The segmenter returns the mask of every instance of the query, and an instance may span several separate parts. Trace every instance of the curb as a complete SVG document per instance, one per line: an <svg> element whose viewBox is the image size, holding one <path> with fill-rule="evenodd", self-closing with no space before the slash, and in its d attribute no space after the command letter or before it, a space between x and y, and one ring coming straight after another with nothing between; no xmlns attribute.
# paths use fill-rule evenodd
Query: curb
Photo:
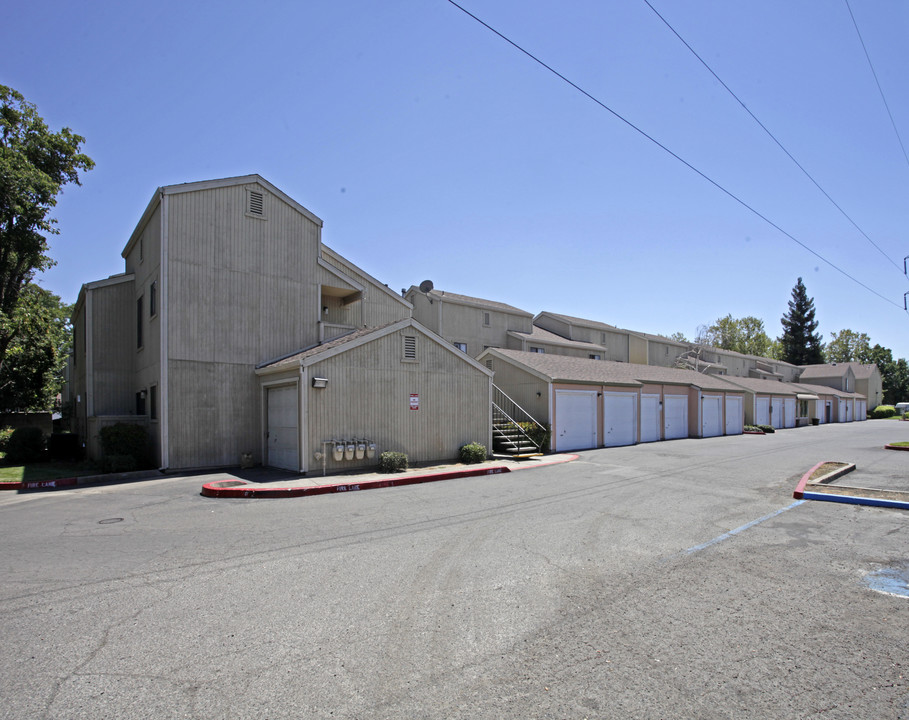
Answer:
<svg viewBox="0 0 909 720"><path fill-rule="evenodd" d="M909 493L901 491L889 491L870 488L865 488L846 486L835 486L835 493L827 483L854 470L856 465L850 464L824 475L812 482L808 480L813 472L827 462L833 461L822 461L814 466L802 476L793 494L794 499L812 500L897 509L909 510Z"/></svg>
<svg viewBox="0 0 909 720"><path fill-rule="evenodd" d="M123 473L83 476L37 481L13 483L0 483L0 491L45 490L54 490L68 488L80 485L93 485L112 484L157 477L161 474L160 471L141 470L132 472Z"/></svg>
<svg viewBox="0 0 909 720"><path fill-rule="evenodd" d="M393 487L433 482L457 478L508 473L512 471L506 466L494 466L482 469L467 470L365 481L358 483L276 488L263 487L251 488L242 488L248 483L239 480L227 481L216 481L203 485L201 495L214 498L290 498Z"/></svg>
<svg viewBox="0 0 909 720"><path fill-rule="evenodd" d="M899 451L909 451L909 446L900 446L888 444L884 446L884 449Z"/></svg>

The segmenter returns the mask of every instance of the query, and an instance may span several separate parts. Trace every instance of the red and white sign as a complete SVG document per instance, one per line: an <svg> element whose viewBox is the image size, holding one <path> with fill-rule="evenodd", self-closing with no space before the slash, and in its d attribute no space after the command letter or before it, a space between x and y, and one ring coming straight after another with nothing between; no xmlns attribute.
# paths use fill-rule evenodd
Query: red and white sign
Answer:
<svg viewBox="0 0 909 720"><path fill-rule="evenodd" d="M411 410L419 410L419 394L413 393L410 396L409 405Z"/></svg>

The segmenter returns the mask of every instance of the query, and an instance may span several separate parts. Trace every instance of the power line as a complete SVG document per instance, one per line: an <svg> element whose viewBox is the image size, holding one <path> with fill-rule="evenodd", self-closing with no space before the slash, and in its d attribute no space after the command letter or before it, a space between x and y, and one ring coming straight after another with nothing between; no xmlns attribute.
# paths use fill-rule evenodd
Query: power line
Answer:
<svg viewBox="0 0 909 720"><path fill-rule="evenodd" d="M874 67L858 26L854 15L848 0L844 0L852 20L854 26L880 94L883 102L886 109L907 165L909 165L909 157L888 104Z"/></svg>
<svg viewBox="0 0 909 720"><path fill-rule="evenodd" d="M758 118L736 94L717 74L710 66L654 7L649 0L642 0L653 12L721 85L741 106L745 111L776 144L817 188L861 234L876 249L899 271L899 265L888 254L871 239L868 235L827 192L808 171Z"/></svg>
<svg viewBox="0 0 909 720"><path fill-rule="evenodd" d="M882 295L821 255L768 218L729 190L724 187L650 135L549 65L522 47L453 0L446 0L468 16L576 90L680 162L716 188L797 244L849 279L886 302L898 308L898 304Z"/></svg>

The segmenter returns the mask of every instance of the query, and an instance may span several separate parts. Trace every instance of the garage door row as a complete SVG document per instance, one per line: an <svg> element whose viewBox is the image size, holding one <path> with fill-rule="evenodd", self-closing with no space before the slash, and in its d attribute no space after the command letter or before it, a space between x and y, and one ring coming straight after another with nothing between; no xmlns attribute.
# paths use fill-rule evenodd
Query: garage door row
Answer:
<svg viewBox="0 0 909 720"><path fill-rule="evenodd" d="M577 390L555 390L553 433L554 450L558 452L599 447L610 447L683 438L741 434L743 430L743 397L736 395L703 395L699 397L701 409L689 406L699 400L688 395L654 394L627 392L604 392Z"/></svg>

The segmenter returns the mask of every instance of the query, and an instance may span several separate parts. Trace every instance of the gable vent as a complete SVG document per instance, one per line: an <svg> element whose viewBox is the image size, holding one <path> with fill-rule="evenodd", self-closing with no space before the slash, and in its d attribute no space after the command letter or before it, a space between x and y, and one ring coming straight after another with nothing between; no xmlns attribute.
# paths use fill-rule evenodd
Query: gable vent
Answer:
<svg viewBox="0 0 909 720"><path fill-rule="evenodd" d="M262 216L264 213L264 195L260 192L251 190L249 193L249 205L248 212L253 215Z"/></svg>
<svg viewBox="0 0 909 720"><path fill-rule="evenodd" d="M416 344L416 336L404 336L404 360L416 360L417 355Z"/></svg>

